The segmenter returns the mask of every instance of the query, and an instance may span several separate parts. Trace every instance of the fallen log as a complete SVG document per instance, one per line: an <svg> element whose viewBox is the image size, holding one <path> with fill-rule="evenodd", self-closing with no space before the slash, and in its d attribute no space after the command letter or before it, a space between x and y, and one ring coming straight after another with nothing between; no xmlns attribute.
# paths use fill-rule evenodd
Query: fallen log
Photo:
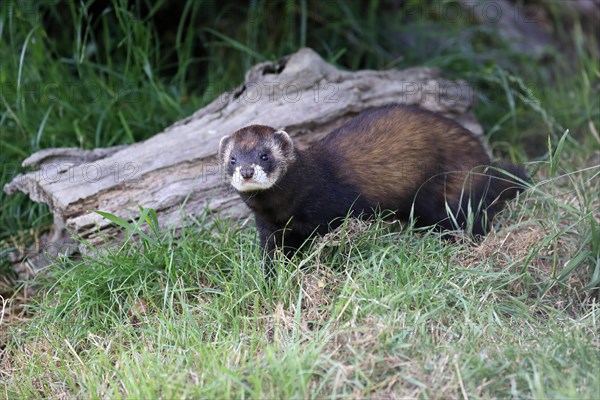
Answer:
<svg viewBox="0 0 600 400"><path fill-rule="evenodd" d="M249 124L263 124L286 129L300 147L310 144L364 109L392 103L414 104L453 118L480 137L483 131L471 111L473 96L466 82L442 80L438 70L431 68L415 68L400 70L346 72L328 64L312 50L306 48L274 62L264 62L256 65L247 72L244 83L233 91L224 93L210 104L145 141L125 146L88 150L73 148L47 149L33 154L22 163L27 167L34 167L34 171L19 175L4 187L6 193L26 192L33 201L47 203L54 216L54 228L45 240L53 243L53 249L63 249L60 245L72 235L82 238L95 246L103 246L118 239L120 228L93 211L101 210L131 221L138 216L140 207L156 209L161 226L181 226L185 214L196 215L206 210L226 216L242 217L250 214L237 195L222 181L217 160L218 143L221 137Z"/></svg>

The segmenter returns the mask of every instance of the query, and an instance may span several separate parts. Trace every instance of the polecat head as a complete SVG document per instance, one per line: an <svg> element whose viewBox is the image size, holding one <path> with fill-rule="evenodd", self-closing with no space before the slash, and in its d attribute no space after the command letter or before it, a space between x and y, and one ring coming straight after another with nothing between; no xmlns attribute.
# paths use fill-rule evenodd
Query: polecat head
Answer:
<svg viewBox="0 0 600 400"><path fill-rule="evenodd" d="M271 188L285 173L295 158L293 141L285 131L275 129L271 127L259 125L252 125L241 129L228 136L223 137L220 142L219 151L220 162L225 174L230 180L231 185L237 190L241 192L264 190Z"/></svg>

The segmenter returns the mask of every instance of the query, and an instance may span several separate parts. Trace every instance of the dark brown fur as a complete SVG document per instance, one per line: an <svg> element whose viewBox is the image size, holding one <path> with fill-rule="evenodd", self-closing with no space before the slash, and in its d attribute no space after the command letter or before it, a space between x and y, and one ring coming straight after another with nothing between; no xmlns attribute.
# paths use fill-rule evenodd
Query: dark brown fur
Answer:
<svg viewBox="0 0 600 400"><path fill-rule="evenodd" d="M220 150L223 164L228 175L232 176L234 168L222 157L234 155L245 165L264 163L260 166L266 171L273 170L273 165L257 160L257 154L270 154L270 161L284 171L269 189L240 192L241 197L254 212L262 243L270 258L275 247L298 248L312 232L323 233L339 224L346 215L372 216L376 209L394 211L397 218L406 219L413 215L418 225L435 225L444 229L470 229L473 234L485 234L495 213L501 209L504 202L514 197L522 189L527 176L520 167L507 164L500 167L492 165L480 141L470 132L454 121L415 107L393 105L373 109L363 112L306 150L297 150L286 135L275 134L275 129L266 126L254 125L241 129L222 141ZM519 179L514 179L501 170L505 170Z"/></svg>

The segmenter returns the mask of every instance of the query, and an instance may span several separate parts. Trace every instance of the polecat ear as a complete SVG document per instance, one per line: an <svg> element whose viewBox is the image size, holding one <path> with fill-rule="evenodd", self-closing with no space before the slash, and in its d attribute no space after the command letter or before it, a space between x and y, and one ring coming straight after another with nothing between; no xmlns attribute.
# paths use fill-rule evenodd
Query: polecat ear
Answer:
<svg viewBox="0 0 600 400"><path fill-rule="evenodd" d="M293 142L288 133L283 130L278 130L273 134L276 141L277 141L285 155L288 156L292 153L294 146Z"/></svg>
<svg viewBox="0 0 600 400"><path fill-rule="evenodd" d="M221 139L219 145L219 159L223 164L225 155L226 149L230 140L230 137L231 136L227 135L222 138Z"/></svg>

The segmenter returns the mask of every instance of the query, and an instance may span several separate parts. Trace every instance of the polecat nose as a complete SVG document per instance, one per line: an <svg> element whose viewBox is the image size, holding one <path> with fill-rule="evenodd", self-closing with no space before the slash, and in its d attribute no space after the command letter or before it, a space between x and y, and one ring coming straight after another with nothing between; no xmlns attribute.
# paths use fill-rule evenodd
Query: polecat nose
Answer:
<svg viewBox="0 0 600 400"><path fill-rule="evenodd" d="M252 167L242 167L240 171L240 173L243 179L247 180L252 178L254 174L254 168Z"/></svg>

